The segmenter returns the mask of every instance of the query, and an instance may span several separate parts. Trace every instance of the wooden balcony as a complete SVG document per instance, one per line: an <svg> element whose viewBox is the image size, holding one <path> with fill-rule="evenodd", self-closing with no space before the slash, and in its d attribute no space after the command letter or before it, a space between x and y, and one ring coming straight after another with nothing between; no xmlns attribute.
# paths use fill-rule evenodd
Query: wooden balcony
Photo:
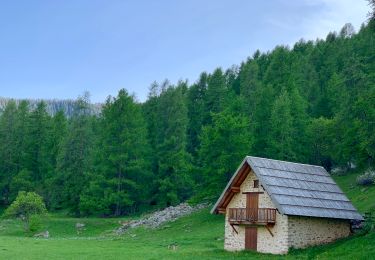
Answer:
<svg viewBox="0 0 375 260"><path fill-rule="evenodd" d="M267 225L271 225L275 224L276 220L276 209L272 208L230 208L229 211L229 215L228 219L231 225L236 224L244 224Z"/></svg>

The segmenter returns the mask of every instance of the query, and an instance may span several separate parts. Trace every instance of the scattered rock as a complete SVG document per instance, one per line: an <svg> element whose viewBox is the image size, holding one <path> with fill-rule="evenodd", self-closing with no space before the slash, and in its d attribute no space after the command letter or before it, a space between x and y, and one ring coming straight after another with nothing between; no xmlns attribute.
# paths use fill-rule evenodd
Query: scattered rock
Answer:
<svg viewBox="0 0 375 260"><path fill-rule="evenodd" d="M346 169L342 167L335 167L331 169L330 173L334 175L338 175L346 172Z"/></svg>
<svg viewBox="0 0 375 260"><path fill-rule="evenodd" d="M363 221L357 220L351 220L350 222L352 230L358 230L362 228L363 226Z"/></svg>
<svg viewBox="0 0 375 260"><path fill-rule="evenodd" d="M168 249L171 250L175 251L176 249L177 251L178 247L177 243L173 243L173 244L168 245Z"/></svg>
<svg viewBox="0 0 375 260"><path fill-rule="evenodd" d="M34 235L34 237L39 238L47 238L45 239L49 238L49 232L47 229L47 231L39 233Z"/></svg>
<svg viewBox="0 0 375 260"><path fill-rule="evenodd" d="M75 226L77 229L81 229L85 227L85 224L83 223L76 223Z"/></svg>
<svg viewBox="0 0 375 260"><path fill-rule="evenodd" d="M207 204L199 204L193 207L186 203L182 203L176 206L171 206L160 211L154 213L147 217L137 220L121 222L120 221L121 227L116 230L116 234L122 234L128 229L137 227L143 225L152 228L156 228L163 224L167 222L174 221L179 218L183 216L188 215L200 209L204 208L208 206Z"/></svg>
<svg viewBox="0 0 375 260"><path fill-rule="evenodd" d="M77 234L78 235L80 235L85 229L85 224L83 223L76 223L75 226Z"/></svg>

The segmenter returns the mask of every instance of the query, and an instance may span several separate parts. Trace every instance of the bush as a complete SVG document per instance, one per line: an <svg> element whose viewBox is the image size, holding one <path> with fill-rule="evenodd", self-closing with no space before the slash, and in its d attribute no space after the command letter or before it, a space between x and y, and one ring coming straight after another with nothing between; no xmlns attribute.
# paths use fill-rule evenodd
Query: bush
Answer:
<svg viewBox="0 0 375 260"><path fill-rule="evenodd" d="M375 171L371 170L369 170L364 173L364 174L358 176L357 179L357 184L365 186L367 185L371 185L375 183Z"/></svg>
<svg viewBox="0 0 375 260"><path fill-rule="evenodd" d="M35 232L41 229L42 225L42 220L40 215L32 215L29 220L29 229L31 232Z"/></svg>
<svg viewBox="0 0 375 260"><path fill-rule="evenodd" d="M41 216L46 214L47 212L45 205L41 196L33 192L29 192L21 191L18 195L14 202L8 207L4 214L4 217L13 217L20 218L24 223L24 228L27 232L31 230L31 226L34 229L38 227L38 222L37 217Z"/></svg>

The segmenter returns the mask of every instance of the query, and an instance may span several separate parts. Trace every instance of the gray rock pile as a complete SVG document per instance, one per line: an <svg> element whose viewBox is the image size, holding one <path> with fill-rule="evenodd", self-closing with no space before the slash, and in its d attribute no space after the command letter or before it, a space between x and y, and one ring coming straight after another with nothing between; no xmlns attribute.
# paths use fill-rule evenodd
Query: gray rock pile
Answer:
<svg viewBox="0 0 375 260"><path fill-rule="evenodd" d="M49 231L44 231L46 232L42 232L34 235L34 237L39 238L44 238L48 239L49 237Z"/></svg>
<svg viewBox="0 0 375 260"><path fill-rule="evenodd" d="M121 227L116 230L116 234L121 234L125 232L129 229L137 227L142 225L151 228L156 228L165 223L174 221L183 216L188 215L200 209L204 208L208 206L207 204L199 204L195 206L191 206L186 203L182 203L176 206L171 206L160 211L158 211L144 218L138 220L134 220L121 223Z"/></svg>

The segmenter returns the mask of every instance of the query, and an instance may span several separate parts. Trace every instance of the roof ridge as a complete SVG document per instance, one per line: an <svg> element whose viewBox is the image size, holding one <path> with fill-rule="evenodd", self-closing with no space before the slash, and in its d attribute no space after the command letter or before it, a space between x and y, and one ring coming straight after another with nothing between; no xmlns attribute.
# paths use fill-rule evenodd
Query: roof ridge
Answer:
<svg viewBox="0 0 375 260"><path fill-rule="evenodd" d="M340 190L341 192L336 191L320 190L315 190L302 188L298 188L286 186L276 185L270 184L266 184L269 186L275 187L279 187L291 189L303 190L317 192L324 192L329 193L342 194L346 196L345 193L344 193ZM277 193L273 193L272 192L270 193L275 194Z"/></svg>
<svg viewBox="0 0 375 260"><path fill-rule="evenodd" d="M247 158L264 159L264 160L275 161L291 164L302 165L315 167L322 168L326 171L324 167L323 166L308 164L294 162L286 161L275 159L271 159L262 157L250 156L249 155L245 157Z"/></svg>
<svg viewBox="0 0 375 260"><path fill-rule="evenodd" d="M306 198L320 200L327 200L334 201L347 202L351 203L349 199L345 200L332 199L322 198L318 198L305 196L297 195L284 194L280 193L271 193L273 194L281 196L295 197L302 198Z"/></svg>
<svg viewBox="0 0 375 260"><path fill-rule="evenodd" d="M308 182L315 183L328 184L337 186L337 184L332 180L334 183L329 183L320 181L304 180L299 179L295 178L283 177L279 176L263 175L265 177L270 177L280 179L284 179L298 181Z"/></svg>
<svg viewBox="0 0 375 260"><path fill-rule="evenodd" d="M297 189L303 190L314 191L324 192L333 193L343 194L346 195L343 192L339 193L340 192L330 191L319 189L320 190L316 189L307 189L299 187L298 188L289 186L282 185L278 185L266 184L266 185L278 187L288 188Z"/></svg>
<svg viewBox="0 0 375 260"><path fill-rule="evenodd" d="M329 173L327 174L329 175L324 174L320 174L312 173L305 172L292 170L288 170L287 172L298 173L303 174L312 175L328 177L332 178L331 177ZM287 171L279 168L274 168L262 166L254 165L255 167L260 168L268 169L272 170Z"/></svg>

